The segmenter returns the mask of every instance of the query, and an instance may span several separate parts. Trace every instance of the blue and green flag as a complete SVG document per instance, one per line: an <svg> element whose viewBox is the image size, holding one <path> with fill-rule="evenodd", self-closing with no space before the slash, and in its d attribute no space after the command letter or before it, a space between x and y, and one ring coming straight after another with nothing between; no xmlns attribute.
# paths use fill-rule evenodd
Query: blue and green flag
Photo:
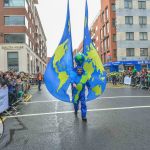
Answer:
<svg viewBox="0 0 150 150"><path fill-rule="evenodd" d="M86 57L86 60L84 64L84 70L88 73L90 77L90 82L89 80L90 86L90 88L88 90L87 100L92 100L96 98L101 95L104 91L106 86L106 73L105 71L102 63L95 47L93 44L88 26L88 7L87 0L86 0L85 13L84 31L84 37L83 48L83 52Z"/></svg>
<svg viewBox="0 0 150 150"><path fill-rule="evenodd" d="M73 68L73 63L72 44L71 30L70 19L70 15L69 4L69 0L68 2L66 23L63 35L61 40L53 56L47 66L44 76L44 80L47 88L50 93L55 97L61 100L66 102L70 102L70 99L68 94L67 93L68 88L70 83L69 72L71 72Z"/></svg>

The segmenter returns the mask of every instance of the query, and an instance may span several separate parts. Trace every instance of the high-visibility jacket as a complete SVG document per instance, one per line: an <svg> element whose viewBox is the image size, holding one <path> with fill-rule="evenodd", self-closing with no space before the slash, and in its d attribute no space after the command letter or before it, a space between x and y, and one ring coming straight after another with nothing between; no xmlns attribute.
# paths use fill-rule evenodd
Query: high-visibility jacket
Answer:
<svg viewBox="0 0 150 150"><path fill-rule="evenodd" d="M41 82L42 78L42 74L38 74L38 80L40 80Z"/></svg>

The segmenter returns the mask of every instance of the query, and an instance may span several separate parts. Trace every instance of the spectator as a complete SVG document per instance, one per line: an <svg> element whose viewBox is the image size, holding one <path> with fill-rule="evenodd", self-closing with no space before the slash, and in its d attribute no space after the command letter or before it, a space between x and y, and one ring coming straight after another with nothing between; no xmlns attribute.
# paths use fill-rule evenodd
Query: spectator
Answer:
<svg viewBox="0 0 150 150"><path fill-rule="evenodd" d="M4 75L1 71L0 73L0 88L6 86L7 86L7 85L4 79Z"/></svg>
<svg viewBox="0 0 150 150"><path fill-rule="evenodd" d="M43 78L42 74L41 73L40 71L37 75L38 86L38 90L41 91L41 85Z"/></svg>
<svg viewBox="0 0 150 150"><path fill-rule="evenodd" d="M113 85L117 85L117 78L116 73L113 73L112 76L112 81Z"/></svg>
<svg viewBox="0 0 150 150"><path fill-rule="evenodd" d="M137 70L135 69L132 70L132 72L130 68L128 71L120 72L112 72L108 74L107 75L107 80L108 82L112 81L113 85L116 85L118 83L124 83L124 80L126 76L130 77L131 79L131 83L129 84L135 87L138 87L144 89L150 89L150 72L147 71L147 69L142 69L142 71L141 72L137 72Z"/></svg>

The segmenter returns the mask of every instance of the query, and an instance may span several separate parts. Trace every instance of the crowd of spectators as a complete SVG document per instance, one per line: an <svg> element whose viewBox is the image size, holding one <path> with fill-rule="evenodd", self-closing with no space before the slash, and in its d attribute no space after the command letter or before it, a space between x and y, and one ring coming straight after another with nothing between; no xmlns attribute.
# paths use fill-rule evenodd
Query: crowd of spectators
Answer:
<svg viewBox="0 0 150 150"><path fill-rule="evenodd" d="M8 95L9 105L10 107L18 101L20 100L20 101L27 96L28 92L30 88L30 75L26 73L22 72L18 73L12 71L8 71L6 72L0 72L0 88L4 88L8 87Z"/></svg>
<svg viewBox="0 0 150 150"><path fill-rule="evenodd" d="M133 70L129 70L122 72L115 72L109 73L107 74L107 78L108 82L112 82L113 85L122 84L124 84L124 80L126 76L127 77L131 78L131 81L130 85L134 87L142 88L143 89L150 89L150 72L148 71L146 70L148 69L143 69L143 70L139 72L135 69L131 69Z"/></svg>

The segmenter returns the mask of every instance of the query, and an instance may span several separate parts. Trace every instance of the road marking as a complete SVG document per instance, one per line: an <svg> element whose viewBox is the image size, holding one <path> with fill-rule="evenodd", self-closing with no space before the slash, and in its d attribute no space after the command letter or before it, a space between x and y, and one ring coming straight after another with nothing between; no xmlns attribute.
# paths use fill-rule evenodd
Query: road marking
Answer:
<svg viewBox="0 0 150 150"><path fill-rule="evenodd" d="M150 96L116 96L114 97L101 97L100 99L112 99L125 98L150 98ZM26 104L30 104L43 103L47 103L58 102L62 102L64 101L56 100L51 100L47 101L39 101L25 102L22 103ZM98 100L99 98L96 99Z"/></svg>
<svg viewBox="0 0 150 150"><path fill-rule="evenodd" d="M74 111L62 111L58 112L54 112L44 113L30 114L18 115L10 116L6 116L4 117L10 118L14 118L27 117L38 116L51 115L66 114L74 113ZM150 106L134 106L130 107L124 107L112 108L108 108L94 109L89 109L88 112L94 112L107 111L122 110L138 109L149 108L150 108Z"/></svg>
<svg viewBox="0 0 150 150"><path fill-rule="evenodd" d="M58 100L50 100L48 101L37 101L27 102L23 102L21 103L28 104L41 103L47 103L58 102L62 102Z"/></svg>
<svg viewBox="0 0 150 150"><path fill-rule="evenodd" d="M107 89L112 89L112 88L116 89L121 88L119 89L124 88L133 88L130 86L126 85L122 85L118 84L120 85L107 84Z"/></svg>
<svg viewBox="0 0 150 150"><path fill-rule="evenodd" d="M150 98L150 96L116 96L114 97L100 97L103 99L109 99L122 98Z"/></svg>

